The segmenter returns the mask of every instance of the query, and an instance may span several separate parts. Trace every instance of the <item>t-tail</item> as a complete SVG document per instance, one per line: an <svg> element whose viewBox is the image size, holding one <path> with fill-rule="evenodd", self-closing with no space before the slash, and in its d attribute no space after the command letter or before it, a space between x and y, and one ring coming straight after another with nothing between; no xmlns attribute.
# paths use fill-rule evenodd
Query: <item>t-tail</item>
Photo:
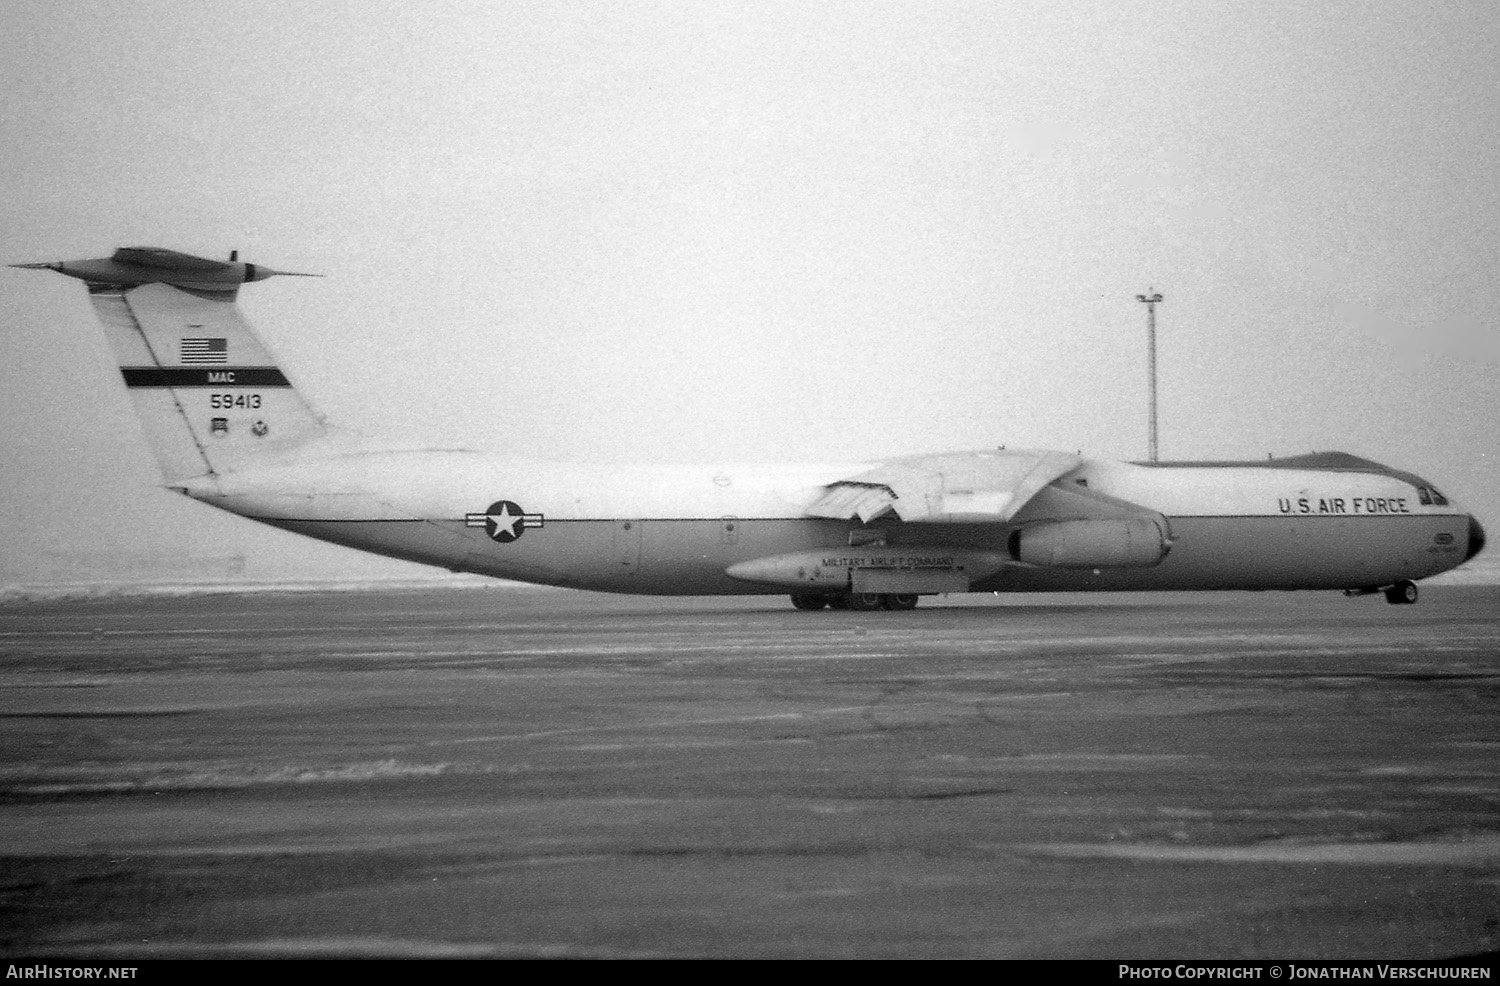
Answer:
<svg viewBox="0 0 1500 986"><path fill-rule="evenodd" d="M167 485L206 476L212 477L287 456L329 430L325 420L296 392L261 339L241 315L235 302L240 285L286 272L236 260L218 261L158 248L121 248L107 259L12 265L26 268L49 269L84 281Z"/></svg>

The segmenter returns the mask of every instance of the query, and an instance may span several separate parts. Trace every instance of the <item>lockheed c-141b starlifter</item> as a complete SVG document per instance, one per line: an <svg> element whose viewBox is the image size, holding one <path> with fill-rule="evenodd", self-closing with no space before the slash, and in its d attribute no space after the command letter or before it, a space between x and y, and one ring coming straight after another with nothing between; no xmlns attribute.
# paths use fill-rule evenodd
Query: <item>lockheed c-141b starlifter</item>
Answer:
<svg viewBox="0 0 1500 986"><path fill-rule="evenodd" d="M207 504L300 534L392 557L505 579L620 593L701 595L786 593L799 609L910 609L922 595L959 592L1342 589L1356 595L1383 591L1391 603L1416 602L1417 581L1455 567L1480 552L1486 538L1480 522L1420 476L1338 451L1256 462L1115 462L1055 451L1005 449L909 456L874 462L785 465L600 466L522 458L495 451L400 447L328 423L295 388L235 304L239 287L283 272L234 259L218 261L158 248L134 247L101 259L16 265L49 269L84 282L167 486Z"/></svg>

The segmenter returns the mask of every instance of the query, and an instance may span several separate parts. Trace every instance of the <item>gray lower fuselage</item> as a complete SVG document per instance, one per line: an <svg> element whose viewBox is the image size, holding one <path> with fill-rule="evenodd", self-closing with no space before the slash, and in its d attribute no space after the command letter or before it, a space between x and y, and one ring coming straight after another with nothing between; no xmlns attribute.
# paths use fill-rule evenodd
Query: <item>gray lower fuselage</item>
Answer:
<svg viewBox="0 0 1500 986"><path fill-rule="evenodd" d="M299 518L295 509L257 510L262 497L221 505L290 531L392 557L505 579L610 592L677 595L768 594L786 590L730 577L725 569L755 559L811 552L835 555L874 535L899 550L984 552L1005 557L1015 529L1056 519L1070 484L1087 485L1161 511L1170 524L1171 548L1159 563L1148 567L1058 568L1010 561L972 581L971 591L1352 589L1425 578L1461 564L1482 540L1482 528L1457 506L1421 504L1410 477L1245 467L1151 466L1094 462L1041 494L1007 524L903 523L890 517L872 524L796 516L738 516L735 509L769 502L764 495L739 502L727 497L707 507L718 516L649 515L650 496L625 497L613 516L596 516L558 500L557 488L585 480L573 475L534 486L513 481L501 487L479 483L463 497L475 512L506 493L535 512L535 526L516 526L512 540L496 541L473 514L389 511L383 516L361 516L358 511ZM780 498L792 503L812 492L791 492ZM676 474L662 473L653 482L682 481ZM808 483L805 470L794 480Z"/></svg>
<svg viewBox="0 0 1500 986"><path fill-rule="evenodd" d="M547 522L544 539L533 532L508 545L474 538L461 521L268 521L287 530L388 556L506 579L607 592L673 595L766 594L782 590L731 579L724 571L735 563L796 552L839 552L846 549L853 524L801 518L603 519ZM1461 563L1468 538L1468 517L1456 515L1344 518L1170 517L1175 542L1166 558L1153 568L1065 569L1013 564L973 584L972 591L1014 592L1100 590L1348 589L1422 579ZM961 534L969 547L981 546L972 530L958 532L936 528L901 533L903 546L943 548ZM983 537L996 552L1004 552L1009 532L998 531Z"/></svg>

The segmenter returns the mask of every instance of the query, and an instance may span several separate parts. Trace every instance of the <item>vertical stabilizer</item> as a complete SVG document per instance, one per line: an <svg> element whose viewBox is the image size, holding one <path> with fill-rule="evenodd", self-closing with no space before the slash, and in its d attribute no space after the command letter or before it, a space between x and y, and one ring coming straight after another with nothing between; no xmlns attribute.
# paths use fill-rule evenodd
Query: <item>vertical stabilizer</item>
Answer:
<svg viewBox="0 0 1500 986"><path fill-rule="evenodd" d="M234 302L239 285L277 272L247 264L218 262L151 248L128 248L105 260L26 265L50 269L87 281L92 304L104 328L138 416L168 485L185 480L235 471L253 463L277 458L328 430L324 421L297 393Z"/></svg>

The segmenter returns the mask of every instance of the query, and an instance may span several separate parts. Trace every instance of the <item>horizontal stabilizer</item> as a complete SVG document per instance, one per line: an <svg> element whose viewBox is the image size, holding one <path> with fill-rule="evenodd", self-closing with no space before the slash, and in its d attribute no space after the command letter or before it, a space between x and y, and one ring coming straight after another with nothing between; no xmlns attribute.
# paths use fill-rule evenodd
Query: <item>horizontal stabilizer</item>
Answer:
<svg viewBox="0 0 1500 986"><path fill-rule="evenodd" d="M210 272L223 271L229 268L228 263L195 256L163 248L145 247L123 247L116 250L110 259L117 263L149 267L165 270L185 272Z"/></svg>
<svg viewBox="0 0 1500 986"><path fill-rule="evenodd" d="M11 266L29 269L47 269L84 281L94 289L126 289L151 284L163 284L219 300L233 300L240 285L279 275L286 276L313 277L322 275L283 271L235 259L219 261L157 247L123 247L116 250L110 257L73 261L15 264Z"/></svg>

